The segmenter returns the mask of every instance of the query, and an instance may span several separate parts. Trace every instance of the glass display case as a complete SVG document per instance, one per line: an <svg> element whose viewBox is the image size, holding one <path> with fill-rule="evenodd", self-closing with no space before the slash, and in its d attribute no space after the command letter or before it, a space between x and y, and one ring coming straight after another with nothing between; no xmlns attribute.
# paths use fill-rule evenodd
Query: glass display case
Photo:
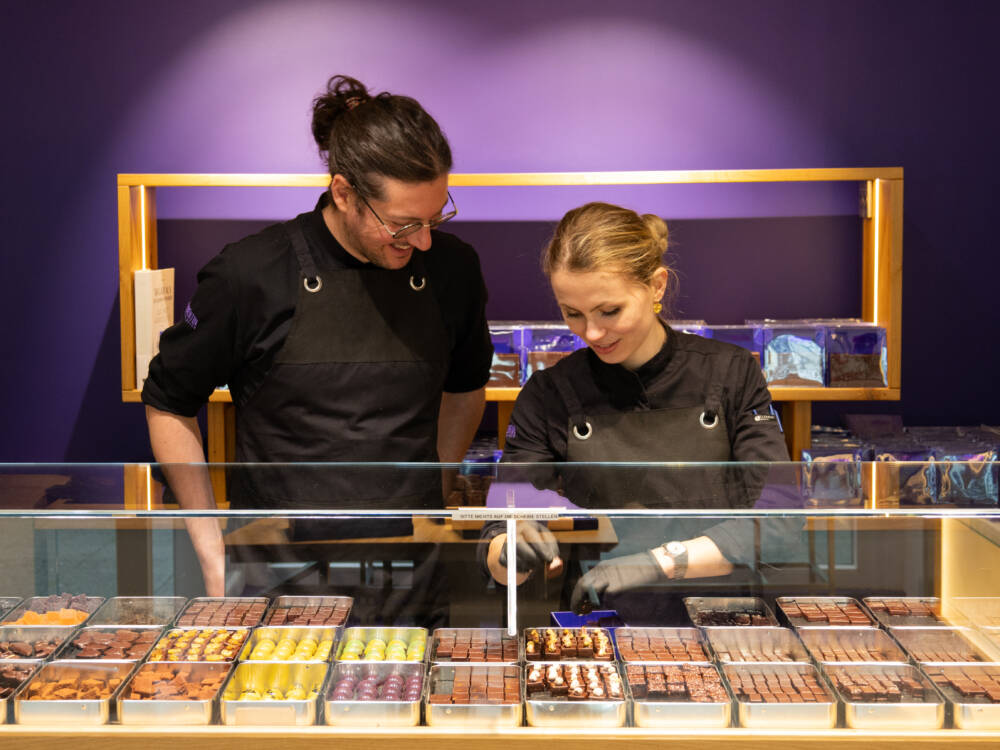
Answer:
<svg viewBox="0 0 1000 750"><path fill-rule="evenodd" d="M340 747L514 745L604 746L609 743L682 741L685 746L898 746L901 741L924 747L996 746L1000 735L1000 508L975 479L996 470L996 463L949 461L950 492L914 503L904 477L936 472L937 468L852 460L813 464L498 464L479 505L448 506L457 465L309 464L240 466L50 465L0 466L0 526L4 580L0 593L0 668L3 708L0 745L12 746L215 747L333 745ZM283 509L254 508L231 493L228 507L193 512L179 508L163 478L227 470L229 487L281 488ZM329 510L294 502L300 487L329 487ZM208 528L217 534L218 546L191 543ZM225 574L208 591L213 564Z"/></svg>

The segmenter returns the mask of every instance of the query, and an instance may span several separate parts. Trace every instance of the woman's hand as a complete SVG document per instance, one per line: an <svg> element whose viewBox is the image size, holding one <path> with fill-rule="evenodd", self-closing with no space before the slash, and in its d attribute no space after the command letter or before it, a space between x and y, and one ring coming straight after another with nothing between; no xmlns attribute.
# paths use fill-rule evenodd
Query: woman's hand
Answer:
<svg viewBox="0 0 1000 750"><path fill-rule="evenodd" d="M532 521L521 520L517 522L518 536L516 547L516 568L518 573L517 582L519 584L526 580L533 571L540 570L548 577L556 576L561 572L563 563L559 555L559 547L556 538L545 525ZM491 541L487 559L487 566L497 583L507 584L507 534L500 534Z"/></svg>
<svg viewBox="0 0 1000 750"><path fill-rule="evenodd" d="M607 594L615 595L633 589L665 581L667 577L651 551L647 551L602 561L581 577L574 588L571 598L571 609L575 612L581 611L581 606L585 599L594 604L602 601Z"/></svg>

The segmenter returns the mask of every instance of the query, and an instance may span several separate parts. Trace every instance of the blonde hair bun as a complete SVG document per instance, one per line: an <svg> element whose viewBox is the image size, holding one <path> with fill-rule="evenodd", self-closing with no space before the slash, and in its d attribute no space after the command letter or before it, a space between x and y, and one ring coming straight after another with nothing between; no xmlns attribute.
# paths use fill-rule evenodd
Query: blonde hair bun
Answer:
<svg viewBox="0 0 1000 750"><path fill-rule="evenodd" d="M653 214L643 214L641 218L650 234L654 247L657 247L661 255L666 252L668 245L668 239L669 231L666 223L660 216Z"/></svg>

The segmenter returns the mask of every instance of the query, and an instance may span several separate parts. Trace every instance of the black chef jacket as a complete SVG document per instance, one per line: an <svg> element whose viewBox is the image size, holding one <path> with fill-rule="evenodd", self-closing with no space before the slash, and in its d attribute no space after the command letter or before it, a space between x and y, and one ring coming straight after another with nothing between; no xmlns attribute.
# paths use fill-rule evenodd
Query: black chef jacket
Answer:
<svg viewBox="0 0 1000 750"><path fill-rule="evenodd" d="M586 408L594 415L636 411L703 406L708 378L722 379L721 407L731 445L733 462L788 462L788 453L763 375L751 354L740 347L668 329L665 344L653 358L634 371L621 365L605 363L589 348L576 351L551 368L535 373L522 390L513 409L503 457L504 463L566 462L570 413L555 381L560 378L595 382L604 399L602 403L587 402ZM698 496L699 487L681 497L676 505L652 503L627 491L615 498L588 496L587 472L608 472L616 469L562 467L501 471L500 480L527 479L537 486L563 490L570 501L585 508L667 507L684 508L706 507L719 509L722 516L729 508L753 508L768 471L760 465L753 467L722 466L704 471L726 473L723 484L732 491L723 497ZM655 543L706 535L713 540L727 559L736 564L751 564L757 557L757 544L752 524L742 521L714 522L689 518L672 522L670 538L657 538ZM785 537L802 530L799 522L775 518L772 523L763 523L763 546L786 548L793 543ZM658 471L665 480L667 469L650 470L648 481L655 484ZM630 473L626 468L621 472L622 486L627 486ZM504 531L498 524L487 532L487 538ZM655 537L656 519L644 526ZM716 360L729 363L721 372ZM580 474L571 482L570 474Z"/></svg>
<svg viewBox="0 0 1000 750"><path fill-rule="evenodd" d="M262 382L289 332L302 275L283 225L277 224L226 247L199 272L197 288L180 321L162 333L159 354L152 360L142 392L143 402L158 409L188 417L196 415L216 387L229 385L236 408L247 402ZM461 393L481 388L488 381L492 352L485 314L486 291L475 249L453 235L435 230L432 234L432 248L420 254L440 306L448 336L450 363L444 386L446 392ZM350 269L367 266L349 254L328 231L320 211L329 195L324 192L314 210L303 215L306 238L320 265L326 255Z"/></svg>

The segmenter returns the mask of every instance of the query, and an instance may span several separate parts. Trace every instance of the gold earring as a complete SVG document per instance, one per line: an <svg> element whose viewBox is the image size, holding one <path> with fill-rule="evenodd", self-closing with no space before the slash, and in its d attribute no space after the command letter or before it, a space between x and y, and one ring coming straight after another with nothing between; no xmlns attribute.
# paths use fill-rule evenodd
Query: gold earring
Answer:
<svg viewBox="0 0 1000 750"><path fill-rule="evenodd" d="M653 310L654 314L659 314L662 310L662 304L659 302L655 302L653 306Z"/></svg>

